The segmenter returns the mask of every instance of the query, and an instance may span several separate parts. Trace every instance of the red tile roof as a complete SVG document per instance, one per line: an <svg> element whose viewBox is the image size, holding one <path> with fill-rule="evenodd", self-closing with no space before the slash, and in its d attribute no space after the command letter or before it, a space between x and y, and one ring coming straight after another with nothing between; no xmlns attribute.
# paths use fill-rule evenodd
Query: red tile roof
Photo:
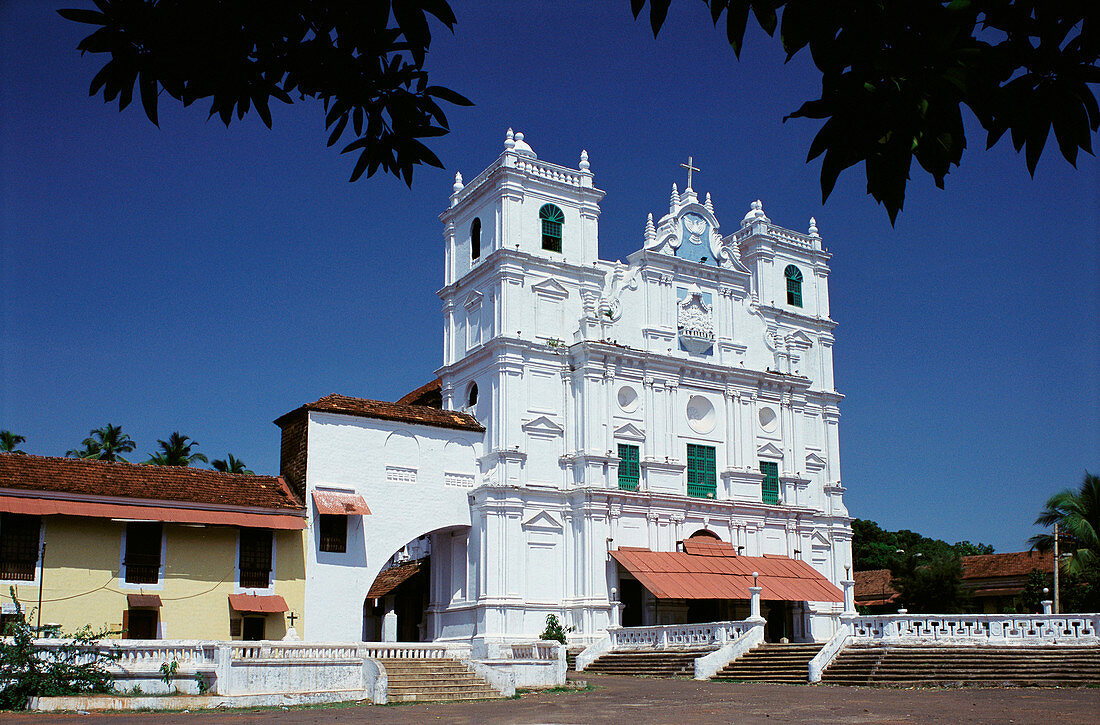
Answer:
<svg viewBox="0 0 1100 725"><path fill-rule="evenodd" d="M416 405L411 405L344 396L334 393L323 397L312 403L308 403L277 418L274 422L281 427L309 411L329 412L361 417L383 419L430 426L484 432L484 428L473 416L463 413Z"/></svg>
<svg viewBox="0 0 1100 725"><path fill-rule="evenodd" d="M806 562L782 556L748 557L735 555L732 547L716 542L702 542L693 539L688 552L656 552L646 549L623 547L611 552L612 556L638 579L655 597L663 599L750 599L749 589L754 583L753 572L757 572L762 600L843 602L841 591Z"/></svg>
<svg viewBox="0 0 1100 725"><path fill-rule="evenodd" d="M94 460L0 453L0 489L8 489L8 495L23 498L33 497L30 492L60 494L64 497L106 497L126 500L115 502L126 504L135 499L144 501L282 510L299 516L304 515L304 507L280 477L223 473L200 468L113 463Z"/></svg>
<svg viewBox="0 0 1100 725"><path fill-rule="evenodd" d="M971 579L1005 577L1025 577L1034 569L1039 569L1045 572L1053 570L1053 551L1042 553L1035 551L1026 551L984 555L967 556L962 558L963 579Z"/></svg>
<svg viewBox="0 0 1100 725"><path fill-rule="evenodd" d="M871 605L882 605L894 603L897 599L898 593L891 585L892 576L889 569L878 569L880 570L859 571L853 572L853 579L855 583L855 599L858 604Z"/></svg>
<svg viewBox="0 0 1100 725"><path fill-rule="evenodd" d="M408 393L397 400L397 404L412 405L419 405L437 408L442 408L441 389L441 379L438 378Z"/></svg>
<svg viewBox="0 0 1100 725"><path fill-rule="evenodd" d="M418 573L421 568L421 561L417 560L395 566L380 572L373 583L367 595L368 599L386 596L400 585Z"/></svg>

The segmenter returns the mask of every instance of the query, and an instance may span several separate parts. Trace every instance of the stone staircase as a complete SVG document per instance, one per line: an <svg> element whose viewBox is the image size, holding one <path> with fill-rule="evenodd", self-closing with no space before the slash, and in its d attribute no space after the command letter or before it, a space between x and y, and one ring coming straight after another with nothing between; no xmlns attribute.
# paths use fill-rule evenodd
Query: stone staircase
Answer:
<svg viewBox="0 0 1100 725"><path fill-rule="evenodd" d="M387 672L389 685L388 702L445 701L497 699L503 697L483 679L469 670L461 661L444 658L422 658L410 659L389 658L381 660Z"/></svg>
<svg viewBox="0 0 1100 725"><path fill-rule="evenodd" d="M822 683L843 685L918 686L1072 686L1100 685L1100 647L1038 646L908 646L852 645L845 648L823 673Z"/></svg>
<svg viewBox="0 0 1100 725"><path fill-rule="evenodd" d="M667 678L676 677L694 677L694 659L715 651L714 647L703 649L686 649L651 651L622 651L612 652L602 655L587 667L584 671L602 674L659 677Z"/></svg>
<svg viewBox="0 0 1100 725"><path fill-rule="evenodd" d="M762 682L799 684L808 682L808 663L823 647L823 643L796 643L788 644L766 643L752 649L726 666L712 679L722 681Z"/></svg>

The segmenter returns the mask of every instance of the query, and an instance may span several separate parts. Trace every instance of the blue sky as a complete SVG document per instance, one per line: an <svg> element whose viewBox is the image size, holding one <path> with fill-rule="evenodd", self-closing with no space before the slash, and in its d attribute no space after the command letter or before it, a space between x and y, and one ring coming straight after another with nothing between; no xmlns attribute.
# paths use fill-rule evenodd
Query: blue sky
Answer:
<svg viewBox="0 0 1100 725"><path fill-rule="evenodd" d="M413 189L382 175L348 184L353 158L325 148L322 110L309 103L275 109L273 132L253 116L227 129L201 109L162 104L159 130L134 106L122 113L86 93L101 60L73 50L85 31L52 11L81 3L19 0L0 4L0 426L25 435L28 452L60 456L105 422L120 424L138 442L137 461L176 429L192 436L211 459L232 452L260 473L277 473L279 439L274 417L330 392L392 400L432 378L441 358L442 229L436 215L444 209L456 169L469 180L499 154L507 127L522 131L541 158L573 166L587 148L598 187L607 191L600 220L602 257L620 259L639 247L647 212L660 214L689 154L701 169L694 187L712 194L723 232L731 232L757 197L773 222L801 231L815 215L832 259L831 289L837 386L847 397L841 407L842 472L851 515L941 538L989 542L1002 551L1022 549L1045 497L1100 469L1100 273L1098 161L1083 155L1076 171L1060 158L1052 139L1033 180L1006 140L987 153L980 128L968 126L970 148L942 191L916 166L896 228L866 194L862 168L845 171L826 205L820 204L819 163L804 163L818 122L780 119L818 92L818 79L806 56L785 64L776 41L753 29L739 63L698 2L676 2L659 41L631 17L627 0L561 3L452 1L459 23L453 36L438 25L429 61L433 82L455 88L478 105L450 111L451 134L431 144L448 169L417 169Z"/></svg>

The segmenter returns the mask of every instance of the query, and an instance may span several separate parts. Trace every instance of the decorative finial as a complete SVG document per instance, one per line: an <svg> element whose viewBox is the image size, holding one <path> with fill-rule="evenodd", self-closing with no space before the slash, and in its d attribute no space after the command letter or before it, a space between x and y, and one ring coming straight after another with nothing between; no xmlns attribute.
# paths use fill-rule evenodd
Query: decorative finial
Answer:
<svg viewBox="0 0 1100 725"><path fill-rule="evenodd" d="M819 231L817 227L815 218L811 216L810 223L808 233L811 236L819 236Z"/></svg>
<svg viewBox="0 0 1100 725"><path fill-rule="evenodd" d="M656 236L652 213L648 213L647 220L645 227L645 238L647 242L653 240Z"/></svg>
<svg viewBox="0 0 1100 725"><path fill-rule="evenodd" d="M524 135L521 131L514 134L514 141L512 149L517 155L534 159L538 157L533 150L524 140Z"/></svg>
<svg viewBox="0 0 1100 725"><path fill-rule="evenodd" d="M708 192L705 197L704 206L708 212L713 213L713 206L710 193Z"/></svg>
<svg viewBox="0 0 1100 725"><path fill-rule="evenodd" d="M454 193L461 191L464 187L463 180L462 176L460 172L456 172L455 176L455 180L452 188Z"/></svg>
<svg viewBox="0 0 1100 725"><path fill-rule="evenodd" d="M515 145L513 129L509 128L506 134L505 145L506 150L512 150Z"/></svg>
<svg viewBox="0 0 1100 725"><path fill-rule="evenodd" d="M770 221L763 212L762 207L762 203L759 199L751 203L751 208L742 221L743 226L751 223L755 221L762 221L766 222Z"/></svg>
<svg viewBox="0 0 1100 725"><path fill-rule="evenodd" d="M589 158L586 150L582 150L580 157L579 169L582 171L588 171L590 168Z"/></svg>
<svg viewBox="0 0 1100 725"><path fill-rule="evenodd" d="M676 183L673 183L671 195L670 200L671 213L674 213L676 209L680 204L680 197Z"/></svg>

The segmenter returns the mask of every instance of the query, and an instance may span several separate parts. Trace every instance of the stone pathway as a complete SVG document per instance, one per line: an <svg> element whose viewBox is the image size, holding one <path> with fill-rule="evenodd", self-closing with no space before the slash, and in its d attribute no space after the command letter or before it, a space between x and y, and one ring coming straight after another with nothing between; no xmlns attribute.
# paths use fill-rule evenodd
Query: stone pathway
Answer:
<svg viewBox="0 0 1100 725"><path fill-rule="evenodd" d="M222 725L244 723L263 725L310 723L387 723L409 725L438 722L460 725L605 723L617 725L692 725L706 723L947 723L1093 723L1100 712L1100 688L1072 689L931 689L916 690L807 685L746 684L588 675L581 673L570 676L586 679L597 688L587 692L526 693L521 699L440 704L415 704L380 707L358 706L250 712L130 715L69 715L3 714L4 723L78 722L82 725Z"/></svg>

